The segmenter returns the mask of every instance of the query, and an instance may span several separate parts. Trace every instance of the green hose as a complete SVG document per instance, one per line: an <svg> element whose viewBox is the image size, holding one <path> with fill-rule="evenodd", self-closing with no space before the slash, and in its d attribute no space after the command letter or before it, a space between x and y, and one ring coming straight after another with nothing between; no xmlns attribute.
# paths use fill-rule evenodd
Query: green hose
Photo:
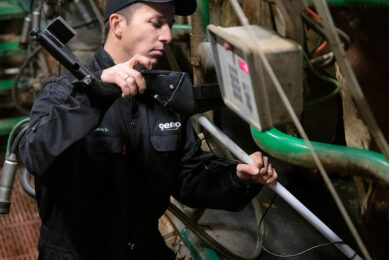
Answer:
<svg viewBox="0 0 389 260"><path fill-rule="evenodd" d="M375 177L389 184L389 165L384 156L378 153L366 150L343 146L327 144L316 142L311 142L313 147L324 167L327 171L345 173L349 175L355 175ZM274 157L292 164L304 167L316 169L316 167L309 149L303 140L298 138L292 137L281 132L274 128L263 133L251 126L251 133L257 145L264 151Z"/></svg>
<svg viewBox="0 0 389 260"><path fill-rule="evenodd" d="M210 23L210 17L209 4L208 0L200 0L202 1L198 1L198 8L197 8L199 15L201 18L201 25L203 33L206 33L207 31L207 27Z"/></svg>
<svg viewBox="0 0 389 260"><path fill-rule="evenodd" d="M24 124L28 123L30 119L31 118L25 118L20 121L14 126L9 135L9 137L7 143L6 150L6 154L5 158L8 158L9 153L11 145L11 144L13 137L15 131Z"/></svg>
<svg viewBox="0 0 389 260"><path fill-rule="evenodd" d="M175 33L190 33L191 29L192 29L191 25L183 24L174 24L172 27L172 31Z"/></svg>

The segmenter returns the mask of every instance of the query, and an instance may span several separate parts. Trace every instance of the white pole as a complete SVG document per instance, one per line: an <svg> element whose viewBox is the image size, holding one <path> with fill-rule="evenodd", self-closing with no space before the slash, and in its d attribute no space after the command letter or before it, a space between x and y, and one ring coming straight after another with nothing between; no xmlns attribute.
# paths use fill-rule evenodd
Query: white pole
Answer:
<svg viewBox="0 0 389 260"><path fill-rule="evenodd" d="M339 237L327 226L306 207L284 187L278 182L274 182L268 185L269 189L270 188L282 198L304 218L310 223L323 235L331 242L338 242L343 240ZM204 116L200 116L195 118L201 125L228 149L239 159L243 162L247 164L253 164L251 157L246 153L235 143L219 129L214 125ZM355 251L346 244L340 244L335 244L335 246L349 258L354 259L362 259Z"/></svg>

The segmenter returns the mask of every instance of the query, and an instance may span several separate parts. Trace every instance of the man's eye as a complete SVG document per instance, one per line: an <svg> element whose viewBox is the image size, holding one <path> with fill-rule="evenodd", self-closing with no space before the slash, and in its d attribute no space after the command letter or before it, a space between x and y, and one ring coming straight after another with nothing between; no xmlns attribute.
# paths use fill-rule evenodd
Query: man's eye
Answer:
<svg viewBox="0 0 389 260"><path fill-rule="evenodd" d="M151 21L152 26L157 29L161 28L163 24L164 23L162 23L159 21Z"/></svg>

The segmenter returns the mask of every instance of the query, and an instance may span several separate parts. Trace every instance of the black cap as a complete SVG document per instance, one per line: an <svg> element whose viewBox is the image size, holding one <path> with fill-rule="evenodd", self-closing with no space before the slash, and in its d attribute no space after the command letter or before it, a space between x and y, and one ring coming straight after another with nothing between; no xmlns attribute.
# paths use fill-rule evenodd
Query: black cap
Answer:
<svg viewBox="0 0 389 260"><path fill-rule="evenodd" d="M176 15L185 16L193 14L196 9L197 5L197 4L196 0L108 0L104 15L104 19L106 23L112 14L117 12L122 9L134 3L141 2L164 3L170 2L174 2L175 6L175 13Z"/></svg>

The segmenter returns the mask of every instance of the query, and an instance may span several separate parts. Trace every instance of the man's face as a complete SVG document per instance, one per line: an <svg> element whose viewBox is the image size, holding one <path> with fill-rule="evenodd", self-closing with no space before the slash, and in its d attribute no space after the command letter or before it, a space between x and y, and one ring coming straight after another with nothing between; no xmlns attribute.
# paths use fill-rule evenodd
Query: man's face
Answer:
<svg viewBox="0 0 389 260"><path fill-rule="evenodd" d="M128 55L128 59L136 54L140 54L145 56L151 58L152 64L156 64L159 58L163 56L165 48L172 40L171 27L174 22L174 5L171 3L148 3L143 5L133 13L132 17L128 25L125 21L122 37L122 47L125 55Z"/></svg>

